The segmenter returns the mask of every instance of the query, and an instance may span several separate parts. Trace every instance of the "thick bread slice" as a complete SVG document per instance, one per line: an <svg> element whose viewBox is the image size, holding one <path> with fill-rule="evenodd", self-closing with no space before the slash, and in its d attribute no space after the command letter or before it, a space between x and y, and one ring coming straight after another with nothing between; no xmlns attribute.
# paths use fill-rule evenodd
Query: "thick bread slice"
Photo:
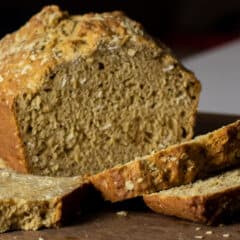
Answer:
<svg viewBox="0 0 240 240"><path fill-rule="evenodd" d="M194 183L161 191L158 193L144 195L144 200L148 207L157 212L169 215L171 215L190 220L203 223L213 224L225 219L223 218L230 215L240 210L240 169L236 170L228 171L221 175L204 180L200 180Z"/></svg>
<svg viewBox="0 0 240 240"><path fill-rule="evenodd" d="M123 164L136 157L148 154L154 149L159 149L164 145L176 144L192 137L200 89L200 84L193 73L185 69L166 46L156 42L148 36L140 25L120 12L116 12L97 14L89 14L74 16L62 11L56 6L48 6L34 16L21 28L17 31L4 37L0 42L0 158L4 160L8 166L21 172L32 173L38 175L66 176L95 174L118 164Z"/></svg>
<svg viewBox="0 0 240 240"><path fill-rule="evenodd" d="M36 230L43 227L57 227L64 220L68 217L76 215L77 212L81 210L89 197L92 189L89 183L80 177L69 177L61 178L47 177L19 174L6 170L0 170L0 232L4 232L8 230L22 229L25 230Z"/></svg>
<svg viewBox="0 0 240 240"><path fill-rule="evenodd" d="M105 199L113 202L127 199L158 191L172 187L192 182L200 178L204 178L223 169L240 164L240 120L205 135L200 136L190 141L180 144L174 145L145 157L137 159L124 165L119 165L113 168L100 173L91 177L92 182L98 190L100 190Z"/></svg>

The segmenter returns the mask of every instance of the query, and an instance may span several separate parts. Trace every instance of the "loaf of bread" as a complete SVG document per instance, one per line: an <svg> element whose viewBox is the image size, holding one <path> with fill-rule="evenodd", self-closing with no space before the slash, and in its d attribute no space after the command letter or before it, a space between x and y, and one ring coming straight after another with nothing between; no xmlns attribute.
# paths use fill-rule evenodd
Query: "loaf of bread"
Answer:
<svg viewBox="0 0 240 240"><path fill-rule="evenodd" d="M230 216L240 210L240 169L235 170L229 171L221 175L204 180L200 180L192 184L185 185L161 191L158 193L149 194L144 196L144 200L148 207L157 212L182 218L198 222L209 224L215 224L227 219L228 215L228 221Z"/></svg>
<svg viewBox="0 0 240 240"><path fill-rule="evenodd" d="M57 227L67 218L76 215L76 212L81 211L83 207L91 196L91 187L89 183L80 177L65 177L59 178L40 176L36 176L16 173L11 171L1 169L0 174L0 232L4 232L8 230L22 229L25 230L36 230L43 227Z"/></svg>
<svg viewBox="0 0 240 240"><path fill-rule="evenodd" d="M205 178L220 171L240 164L240 120L205 135L199 136L192 140L179 144L174 145L147 156L139 158L124 165L120 165L104 171L91 177L91 181L102 194L106 200L114 202L132 198L141 195L155 192L172 187L193 182L197 179Z"/></svg>
<svg viewBox="0 0 240 240"><path fill-rule="evenodd" d="M61 11L57 6L48 6L34 16L21 28L17 31L4 37L0 43L0 157L9 167L21 172L40 175L65 176L94 174L118 164L123 164L136 157L148 154L154 149L159 149L163 146L183 141L192 137L196 111L200 89L200 84L193 74L184 68L181 64L163 44L157 43L147 35L139 24L131 20L119 12L73 16Z"/></svg>

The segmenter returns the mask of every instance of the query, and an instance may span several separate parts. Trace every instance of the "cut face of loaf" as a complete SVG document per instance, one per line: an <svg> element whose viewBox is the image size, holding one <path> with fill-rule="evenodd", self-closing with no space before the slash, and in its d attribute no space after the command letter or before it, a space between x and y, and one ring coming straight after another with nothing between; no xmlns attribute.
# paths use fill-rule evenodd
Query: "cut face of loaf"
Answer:
<svg viewBox="0 0 240 240"><path fill-rule="evenodd" d="M102 172L91 177L91 181L102 194L105 199L113 202L120 201L170 188L172 187L190 183L198 179L205 178L223 170L240 164L240 120L214 131L191 140L184 143L174 145L150 155L132 161L124 165L120 165L108 170Z"/></svg>
<svg viewBox="0 0 240 240"><path fill-rule="evenodd" d="M200 89L200 85L193 74L185 69L164 45L155 43L143 30L140 25L118 12L98 14L88 14L81 16L71 16L62 12L55 5L45 8L18 31L3 38L0 43L0 116L0 156L10 167L22 172L28 172L40 175L69 176L94 174L119 164L123 164L136 157L148 154L154 149L159 149L163 146L183 141L192 137L196 111Z"/></svg>
<svg viewBox="0 0 240 240"><path fill-rule="evenodd" d="M27 230L36 230L43 227L54 227L58 226L66 216L73 215L82 208L82 204L90 195L90 184L79 177L60 178L36 176L23 174L19 174L6 170L0 170L0 232L4 232L10 230L20 229ZM74 200L76 204L72 204Z"/></svg>
<svg viewBox="0 0 240 240"><path fill-rule="evenodd" d="M144 200L148 207L157 212L182 218L202 223L213 224L224 219L227 215L229 216L235 212L236 214L240 209L240 169L236 169L225 173L221 175L204 180L195 182L195 183L173 188L144 196Z"/></svg>

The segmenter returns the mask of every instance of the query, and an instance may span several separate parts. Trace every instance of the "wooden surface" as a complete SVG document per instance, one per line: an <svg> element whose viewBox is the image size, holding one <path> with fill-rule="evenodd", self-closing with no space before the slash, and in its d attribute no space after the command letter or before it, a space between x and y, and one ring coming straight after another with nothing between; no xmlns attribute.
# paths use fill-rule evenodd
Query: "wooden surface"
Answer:
<svg viewBox="0 0 240 240"><path fill-rule="evenodd" d="M206 240L217 239L225 239L240 240L240 220L235 220L233 223L215 227L206 226L182 220L172 217L163 216L152 212L146 208L140 198L130 201L112 205L108 204L89 214L81 217L73 223L59 229L44 229L36 232L18 231L0 234L0 240L86 240L112 240L116 239L123 240L146 240L150 239L173 240L208 239ZM238 119L238 116L226 116L206 114L200 114L198 117L196 133L204 133L211 130ZM125 210L128 212L127 217L119 216L115 213L121 210ZM229 236L228 239L222 235ZM201 237L197 238L197 236L203 236Z"/></svg>
<svg viewBox="0 0 240 240"><path fill-rule="evenodd" d="M150 239L152 240L156 239L167 240L189 240L196 239L195 236L203 236L206 240L217 239L225 239L222 234L230 234L228 239L240 240L240 224L230 224L225 226L211 227L197 224L153 213L148 210L128 211L128 215L125 217L121 217L116 214L117 209L105 209L105 211L97 212L88 218L84 218L74 225L57 229L42 230L35 232L26 232L22 231L0 234L0 240L41 240L40 236L45 240L115 240L113 239L122 240L146 240ZM205 233L211 231L211 236ZM200 230L196 231L199 226Z"/></svg>

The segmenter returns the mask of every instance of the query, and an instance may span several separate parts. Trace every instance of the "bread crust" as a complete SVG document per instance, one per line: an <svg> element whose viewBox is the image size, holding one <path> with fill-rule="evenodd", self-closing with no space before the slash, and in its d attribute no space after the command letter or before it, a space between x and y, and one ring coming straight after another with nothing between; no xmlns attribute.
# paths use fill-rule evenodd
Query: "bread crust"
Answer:
<svg viewBox="0 0 240 240"><path fill-rule="evenodd" d="M23 144L19 135L19 132L17 126L15 117L11 108L8 107L0 102L0 137L1 141L0 148L0 155L1 159L5 162L6 168L10 167L10 168L14 169L19 172L26 173L28 170L27 163L24 152Z"/></svg>
<svg viewBox="0 0 240 240"><path fill-rule="evenodd" d="M145 204L151 209L157 213L161 213L166 215L175 216L193 221L205 223L207 220L205 214L205 199L200 197L185 198L181 198L168 196L164 196L160 197L156 194L148 194L143 196Z"/></svg>
<svg viewBox="0 0 240 240"><path fill-rule="evenodd" d="M240 164L239 158L240 138L240 120L233 123L208 134L196 138L181 144L174 145L148 156L135 160L124 165L118 166L95 175L90 178L95 187L100 191L105 199L113 202L120 201L169 188L193 182L197 179L205 178L224 169L235 166Z"/></svg>

